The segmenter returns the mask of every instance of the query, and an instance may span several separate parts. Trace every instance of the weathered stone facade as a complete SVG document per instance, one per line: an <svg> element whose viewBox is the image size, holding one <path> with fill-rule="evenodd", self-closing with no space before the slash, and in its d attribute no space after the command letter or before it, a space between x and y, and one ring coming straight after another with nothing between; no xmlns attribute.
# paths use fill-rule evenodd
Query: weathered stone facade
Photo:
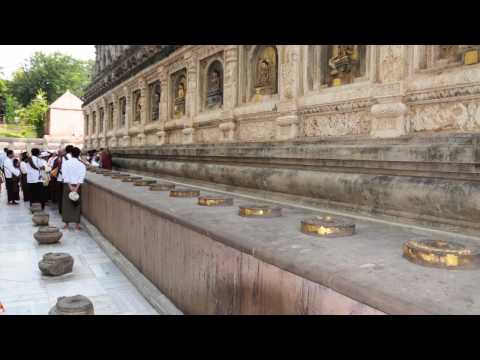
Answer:
<svg viewBox="0 0 480 360"><path fill-rule="evenodd" d="M90 120L86 126L86 148L103 146L118 147L149 145L288 140L318 137L365 136L388 138L428 131L448 131L461 132L480 130L480 65L468 63L469 52L477 46L373 45L365 46L350 58L362 57L351 62L364 70L351 71L347 80L331 73L341 73L345 62L335 49L346 47L347 55L343 56L348 64L348 49L356 46L309 46L301 45L275 46L231 45L161 46L99 45L97 49L97 63L93 83L87 92L84 113ZM100 122L99 113L111 119L107 127L92 122ZM121 120L121 101L126 101L125 120Z"/></svg>
<svg viewBox="0 0 480 360"><path fill-rule="evenodd" d="M225 184L279 192L321 200L331 205L343 204L353 209L442 223L474 225L475 216L480 215L479 205L474 200L478 183L480 116L480 68L477 45L192 45L176 46L156 45L134 46L98 45L96 73L83 106L86 120L85 148L111 147L116 165ZM108 110L105 117L111 122L100 131L99 114ZM451 197L446 188L456 187L464 195ZM435 202L446 203L442 206L424 207ZM411 198L403 194L409 188ZM328 180L329 173L338 174Z"/></svg>

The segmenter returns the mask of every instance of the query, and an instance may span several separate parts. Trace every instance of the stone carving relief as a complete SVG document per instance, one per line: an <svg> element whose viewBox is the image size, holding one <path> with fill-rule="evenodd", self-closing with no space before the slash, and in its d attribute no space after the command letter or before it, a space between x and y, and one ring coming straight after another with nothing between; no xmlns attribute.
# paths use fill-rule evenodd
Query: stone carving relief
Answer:
<svg viewBox="0 0 480 360"><path fill-rule="evenodd" d="M121 97L119 100L120 119L120 127L124 127L126 124L126 110L127 104L126 97Z"/></svg>
<svg viewBox="0 0 480 360"><path fill-rule="evenodd" d="M324 70L324 82L330 86L337 86L353 82L355 78L363 76L366 71L366 45L328 45L327 51L323 51L324 56L326 55L326 66Z"/></svg>
<svg viewBox="0 0 480 360"><path fill-rule="evenodd" d="M92 116L92 134L95 134L96 132L96 111L93 111Z"/></svg>
<svg viewBox="0 0 480 360"><path fill-rule="evenodd" d="M173 101L172 108L173 108L172 117L176 119L183 117L186 113L186 99L187 87L186 70L184 69L172 75L173 92L172 97Z"/></svg>
<svg viewBox="0 0 480 360"><path fill-rule="evenodd" d="M134 110L133 111L133 119L134 123L139 123L141 122L142 104L142 100L141 91L139 90L135 90L132 95L133 101Z"/></svg>
<svg viewBox="0 0 480 360"><path fill-rule="evenodd" d="M238 132L235 137L240 141L267 141L275 139L276 130L275 121L250 121L244 122L240 121L236 129Z"/></svg>
<svg viewBox="0 0 480 360"><path fill-rule="evenodd" d="M108 130L112 130L114 127L114 104L112 101L108 106Z"/></svg>
<svg viewBox="0 0 480 360"><path fill-rule="evenodd" d="M403 77L403 69L402 52L403 50L402 45L387 45L381 47L381 51L380 70L380 78L382 82L386 83L398 81Z"/></svg>
<svg viewBox="0 0 480 360"><path fill-rule="evenodd" d="M160 81L157 81L149 85L150 103L150 121L155 121L159 120L160 116L160 108L161 90L161 86Z"/></svg>
<svg viewBox="0 0 480 360"><path fill-rule="evenodd" d="M221 61L216 60L210 64L207 71L207 84L205 106L207 110L215 109L221 107L223 103L223 67Z"/></svg>
<svg viewBox="0 0 480 360"><path fill-rule="evenodd" d="M365 111L360 112L348 113L333 113L321 115L304 117L300 125L300 136L309 137L321 137L355 135L366 135L370 133L371 122L370 121L369 113Z"/></svg>
<svg viewBox="0 0 480 360"><path fill-rule="evenodd" d="M294 96L294 89L296 82L295 76L298 74L296 70L299 59L298 60L298 55L294 50L287 46L284 50L284 60L281 69L282 78L283 94L286 99L292 99Z"/></svg>
<svg viewBox="0 0 480 360"><path fill-rule="evenodd" d="M256 52L253 61L254 70L253 73L253 77L254 95L271 95L277 93L278 85L278 81L277 77L278 71L278 59L276 47L272 46L261 46L256 49Z"/></svg>
<svg viewBox="0 0 480 360"><path fill-rule="evenodd" d="M104 127L104 109L102 106L99 110L99 132L102 133L103 133Z"/></svg>
<svg viewBox="0 0 480 360"><path fill-rule="evenodd" d="M408 116L410 120L413 131L417 132L424 131L441 131L452 130L467 131L480 130L480 102L473 102L454 102L420 105L412 106Z"/></svg>

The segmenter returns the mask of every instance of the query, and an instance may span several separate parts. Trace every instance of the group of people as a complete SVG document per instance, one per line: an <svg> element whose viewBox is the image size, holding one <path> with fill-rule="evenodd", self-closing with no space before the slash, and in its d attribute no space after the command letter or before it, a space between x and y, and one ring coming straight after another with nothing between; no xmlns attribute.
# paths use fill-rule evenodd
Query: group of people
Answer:
<svg viewBox="0 0 480 360"><path fill-rule="evenodd" d="M75 146L69 145L55 153L52 153L33 148L30 154L23 152L18 159L12 150L6 148L0 151L0 188L4 181L6 188L8 205L17 205L20 200L20 188L23 194L23 202L37 203L41 204L42 211L49 201L57 206L67 230L70 223L75 223L78 230L80 230L81 200L81 189L86 173L86 168L92 166L100 166L90 157L86 160L81 159L81 150ZM109 151L101 149L99 156L102 167L112 169L111 158Z"/></svg>

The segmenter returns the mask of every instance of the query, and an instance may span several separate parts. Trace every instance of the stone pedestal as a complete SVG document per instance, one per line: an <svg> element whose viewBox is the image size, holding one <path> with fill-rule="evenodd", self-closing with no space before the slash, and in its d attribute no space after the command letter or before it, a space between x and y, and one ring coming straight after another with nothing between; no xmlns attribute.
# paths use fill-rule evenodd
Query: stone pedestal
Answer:
<svg viewBox="0 0 480 360"><path fill-rule="evenodd" d="M371 134L373 137L384 138L392 138L408 134L409 128L407 120L405 116L408 110L407 106L403 103L401 98L386 98L384 99L378 99L378 104L373 105L371 109L372 119L372 127Z"/></svg>
<svg viewBox="0 0 480 360"><path fill-rule="evenodd" d="M49 214L41 211L39 212L35 212L32 217L32 220L35 225L40 226L48 226L49 222Z"/></svg>
<svg viewBox="0 0 480 360"><path fill-rule="evenodd" d="M190 127L191 128L186 128L182 130L183 135L184 135L183 139L183 143L185 144L189 144L193 143L193 137L194 129Z"/></svg>
<svg viewBox="0 0 480 360"><path fill-rule="evenodd" d="M87 297L80 295L68 297L62 297L58 298L55 306L49 311L49 315L94 315L94 309L93 304Z"/></svg>
<svg viewBox="0 0 480 360"><path fill-rule="evenodd" d="M44 255L42 260L38 264L39 268L43 275L50 276L58 276L73 272L72 271L73 269L74 260L72 256L67 253L48 253Z"/></svg>
<svg viewBox="0 0 480 360"><path fill-rule="evenodd" d="M287 116L282 116L276 119L276 138L279 140L284 140L295 139L298 134L298 127L299 119L297 115L285 115Z"/></svg>
<svg viewBox="0 0 480 360"><path fill-rule="evenodd" d="M56 227L50 226L46 227L42 227L34 234L34 238L36 239L39 244L53 244L59 242L59 241L63 235L61 231Z"/></svg>
<svg viewBox="0 0 480 360"><path fill-rule="evenodd" d="M219 125L219 127L222 132L223 137L222 140L226 142L230 142L234 140L235 121L230 121L228 122L226 122Z"/></svg>
<svg viewBox="0 0 480 360"><path fill-rule="evenodd" d="M33 203L31 207L30 208L31 213L34 214L38 212L42 212L41 205L40 203Z"/></svg>

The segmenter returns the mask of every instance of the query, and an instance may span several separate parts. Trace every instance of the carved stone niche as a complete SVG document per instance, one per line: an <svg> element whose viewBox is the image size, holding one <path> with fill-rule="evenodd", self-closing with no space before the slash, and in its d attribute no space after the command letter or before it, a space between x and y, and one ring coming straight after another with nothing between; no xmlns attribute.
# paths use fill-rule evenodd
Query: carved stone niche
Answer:
<svg viewBox="0 0 480 360"><path fill-rule="evenodd" d="M186 102L187 84L186 69L181 69L183 70L178 71L171 75L171 82L172 86L171 90L172 106L172 110L171 117L174 119L178 119L184 117L186 114Z"/></svg>
<svg viewBox="0 0 480 360"><path fill-rule="evenodd" d="M150 111L150 121L155 121L159 120L160 116L160 109L161 89L161 85L159 80L149 84Z"/></svg>
<svg viewBox="0 0 480 360"><path fill-rule="evenodd" d="M133 105L133 123L135 124L139 124L141 123L142 105L142 97L141 90L136 90L132 93Z"/></svg>
<svg viewBox="0 0 480 360"><path fill-rule="evenodd" d="M381 98L377 99L378 103L372 106L371 110L372 118L371 134L373 137L384 138L392 138L408 134L410 130L408 120L405 116L408 110L407 106L403 102L401 97L389 97L387 98Z"/></svg>
<svg viewBox="0 0 480 360"><path fill-rule="evenodd" d="M278 54L276 46L259 46L255 48L250 61L252 92L254 100L259 101L263 96L277 94L278 92Z"/></svg>
<svg viewBox="0 0 480 360"><path fill-rule="evenodd" d="M223 103L224 81L223 58L223 51L217 54L202 60L200 63L201 71L201 88L202 110L213 110L222 107Z"/></svg>
<svg viewBox="0 0 480 360"><path fill-rule="evenodd" d="M127 104L126 97L121 97L119 100L119 127L124 127L126 124L126 110Z"/></svg>
<svg viewBox="0 0 480 360"><path fill-rule="evenodd" d="M321 65L323 74L322 78L325 85L332 86L338 86L354 82L355 78L363 77L366 72L366 45L327 45L322 52L323 57Z"/></svg>

